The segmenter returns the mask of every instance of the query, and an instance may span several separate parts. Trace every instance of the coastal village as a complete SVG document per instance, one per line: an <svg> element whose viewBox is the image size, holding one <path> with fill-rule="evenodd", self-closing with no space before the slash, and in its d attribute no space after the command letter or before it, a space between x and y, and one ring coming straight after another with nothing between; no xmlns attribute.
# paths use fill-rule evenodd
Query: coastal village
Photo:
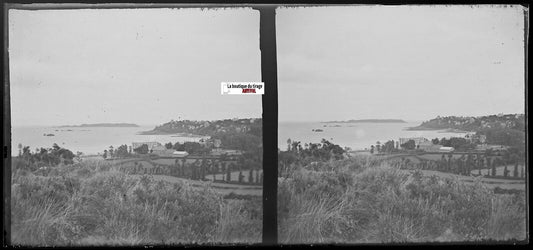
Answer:
<svg viewBox="0 0 533 250"><path fill-rule="evenodd" d="M408 129L411 130L441 130L461 132L462 136L444 138L428 138L420 137L400 138L396 141L392 140L382 143L378 141L375 145L371 145L366 152L376 157L387 159L393 165L403 169L431 170L458 175L502 179L511 179L524 180L526 171L525 158L525 143L524 134L525 122L523 114L496 115L477 117L440 117L424 122L419 126Z"/></svg>
<svg viewBox="0 0 533 250"><path fill-rule="evenodd" d="M409 149L415 149L418 151L429 152L434 153L438 152L443 153L447 153L456 151L455 147L449 146L444 146L438 143L438 138L431 140L427 138L423 137L410 137L406 138L399 138L395 145L397 149L400 145L404 145L404 148ZM501 152L506 150L510 147L503 145L491 144L487 144L485 135L477 135L474 133L468 133L463 137L465 142L476 146L468 151L472 152L476 152L483 153L488 150L491 150L495 152ZM409 148L410 141L412 141L411 145L414 145L414 148Z"/></svg>
<svg viewBox="0 0 533 250"><path fill-rule="evenodd" d="M143 134L175 134L201 138L198 140L173 143L169 142L164 144L157 141L149 141L133 142L129 145L124 144L116 148L111 146L103 152L102 157L116 165L120 171L130 174L142 174L170 176L197 181L209 181L217 183L244 185L261 185L263 177L262 164L261 119L231 119L215 121L191 121L187 120L177 121L173 120L160 126L156 126L153 130L143 132Z"/></svg>

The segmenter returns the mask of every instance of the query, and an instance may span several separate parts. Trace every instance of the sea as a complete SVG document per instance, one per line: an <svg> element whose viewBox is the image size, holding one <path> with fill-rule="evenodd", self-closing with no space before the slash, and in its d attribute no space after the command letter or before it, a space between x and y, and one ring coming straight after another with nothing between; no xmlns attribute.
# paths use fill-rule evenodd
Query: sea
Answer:
<svg viewBox="0 0 533 250"><path fill-rule="evenodd" d="M283 122L279 124L278 131L278 148L282 150L287 150L287 140L296 141L300 141L302 146L306 143L319 143L323 138L342 147L348 147L353 150L364 150L369 149L371 145L376 145L376 142L384 143L389 140L397 141L399 138L422 137L429 139L437 138L462 137L467 133L451 132L444 130L426 130L422 131L406 130L410 127L415 127L421 124L422 121L408 121L405 123L331 123L309 122ZM319 129L324 131L318 132L312 131Z"/></svg>
<svg viewBox="0 0 533 250"><path fill-rule="evenodd" d="M39 147L50 148L55 143L74 152L81 152L86 155L94 155L101 154L111 146L115 148L124 144L129 145L133 142L145 142L156 141L163 144L170 143L197 142L203 137L194 137L177 134L157 135L143 135L139 132L152 130L155 126L125 127L57 127L35 126L12 126L12 156L18 155L18 145L29 146L32 151ZM411 131L406 128L417 126L422 122L412 121L405 123L331 123L309 122L280 122L278 129L278 148L284 151L287 147L287 140L300 141L302 145L306 143L318 143L323 139L344 147L348 147L354 150L364 150L370 148L370 145L375 145L377 141L383 143L389 140L398 140L398 138L415 137L424 137L429 139L447 137L461 137L466 134L439 130ZM321 129L323 132L316 132L312 130ZM45 136L52 133L54 136Z"/></svg>
<svg viewBox="0 0 533 250"><path fill-rule="evenodd" d="M187 141L194 142L198 141L203 137L195 137L185 136L178 134L156 135L142 135L140 132L152 130L155 126L126 127L56 127L34 126L12 126L12 150L11 155L18 155L18 145L29 146L32 151L38 148L51 148L55 142L61 147L66 148L75 153L80 151L85 155L92 155L103 154L103 151L112 146L116 148L121 145L125 144L129 146L134 142L149 142L156 141L164 144L169 142L174 143L178 142L182 143ZM45 136L48 134L53 134L53 136Z"/></svg>

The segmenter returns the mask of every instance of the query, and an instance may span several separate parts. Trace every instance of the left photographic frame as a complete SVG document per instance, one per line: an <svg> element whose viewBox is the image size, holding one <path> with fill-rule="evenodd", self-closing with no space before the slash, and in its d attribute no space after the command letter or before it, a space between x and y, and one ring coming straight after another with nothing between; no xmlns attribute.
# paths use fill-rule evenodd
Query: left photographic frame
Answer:
<svg viewBox="0 0 533 250"><path fill-rule="evenodd" d="M26 246L103 246L217 244L254 244L262 242L263 218L263 127L261 95L220 95L220 82L261 82L260 25L260 12L249 7L235 5L230 8L181 6L154 8L101 8L84 8L83 4L70 8L40 8L33 5L6 5L6 50L5 60L7 108L3 119L10 135L9 166L9 208L10 244Z"/></svg>

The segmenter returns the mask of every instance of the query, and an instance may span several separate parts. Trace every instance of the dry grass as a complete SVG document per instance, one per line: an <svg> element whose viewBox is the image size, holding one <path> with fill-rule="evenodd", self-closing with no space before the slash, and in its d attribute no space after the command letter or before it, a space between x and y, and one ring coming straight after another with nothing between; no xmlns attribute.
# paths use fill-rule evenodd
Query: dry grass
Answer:
<svg viewBox="0 0 533 250"><path fill-rule="evenodd" d="M457 179L425 176L418 172L411 173L389 167L386 162L378 166L367 159L352 159L335 163L337 167L332 170L327 166L323 166L319 169L315 166L300 168L292 172L288 178L280 178L278 196L279 238L282 243L323 243L334 242L357 243L410 242L472 241L491 239L496 240L524 240L526 236L526 210L524 193L513 195L504 195L496 194L489 188L479 181L473 184L467 184Z"/></svg>
<svg viewBox="0 0 533 250"><path fill-rule="evenodd" d="M140 245L149 244L162 245L219 242L260 242L261 216L252 220L247 215L249 207L258 207L250 203L237 203L230 200L224 200L222 196L206 185L202 188L190 186L187 182L172 183L155 180L149 176L136 177L126 175L113 169L110 164L100 161L96 161L73 165L56 167L40 176L30 172L14 171L12 191L12 244L31 246L128 245ZM246 233L235 233L239 230Z"/></svg>

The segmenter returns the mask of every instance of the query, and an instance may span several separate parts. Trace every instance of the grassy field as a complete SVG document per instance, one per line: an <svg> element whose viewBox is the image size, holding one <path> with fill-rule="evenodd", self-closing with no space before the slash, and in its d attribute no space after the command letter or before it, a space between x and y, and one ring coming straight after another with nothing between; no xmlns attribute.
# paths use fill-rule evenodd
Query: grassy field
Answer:
<svg viewBox="0 0 533 250"><path fill-rule="evenodd" d="M151 177L155 180L163 180L172 183L187 183L192 187L196 189L201 189L205 186L209 186L212 190L222 195L227 195L233 193L239 195L248 195L262 197L262 186L253 186L232 184L220 183L215 183L208 181L202 181L185 179L171 176L161 175L155 175ZM141 177L144 175L131 175L134 176Z"/></svg>
<svg viewBox="0 0 533 250"><path fill-rule="evenodd" d="M422 174L429 177L434 176L441 178L453 179L456 181L460 181L470 185L478 184L476 183L480 182L485 186L492 189L499 188L509 190L517 190L524 191L526 187L525 179L519 180L512 180L500 179L488 178L481 176L468 176L458 175L450 173L446 173L438 171L426 170L417 170ZM401 170L412 174L417 171L411 170ZM472 171L473 175L478 173L478 170Z"/></svg>
<svg viewBox="0 0 533 250"><path fill-rule="evenodd" d="M497 194L492 187L480 179L475 179L471 182L444 175L402 170L390 166L387 161L377 162L374 157L361 156L345 160L331 162L318 169L314 166L305 166L294 169L284 178L279 178L278 203L278 236L281 243L362 243L413 242L453 242L490 240L522 240L526 238L527 207L524 191L511 194Z"/></svg>
<svg viewBox="0 0 533 250"><path fill-rule="evenodd" d="M61 165L36 173L14 167L12 177L11 210L12 244L27 246L68 246L123 245L158 245L202 243L249 243L261 241L262 209L260 198L244 200L223 199L223 195L207 183L191 183L187 181L171 181L161 177L145 175L127 175L118 171L108 161L86 161L69 165ZM13 166L19 166L18 159L13 158Z"/></svg>

